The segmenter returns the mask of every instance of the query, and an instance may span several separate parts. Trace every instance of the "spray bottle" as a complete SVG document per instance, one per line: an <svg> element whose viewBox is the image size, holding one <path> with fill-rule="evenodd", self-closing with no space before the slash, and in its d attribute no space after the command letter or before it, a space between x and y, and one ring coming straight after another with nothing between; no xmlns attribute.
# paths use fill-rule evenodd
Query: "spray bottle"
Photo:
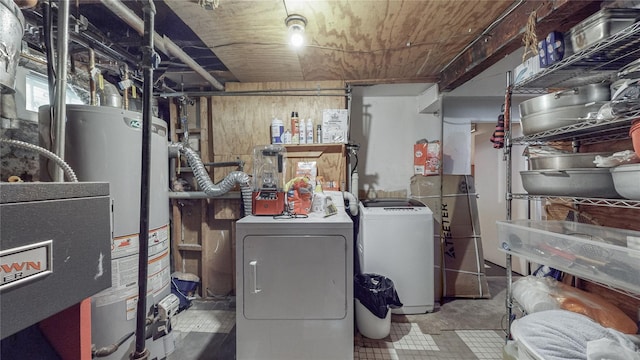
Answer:
<svg viewBox="0 0 640 360"><path fill-rule="evenodd" d="M313 144L314 140L314 138L313 124L312 119L309 118L306 123L306 143L309 144Z"/></svg>
<svg viewBox="0 0 640 360"><path fill-rule="evenodd" d="M296 112L292 112L291 117L291 128L292 144L299 144L299 124L298 113Z"/></svg>
<svg viewBox="0 0 640 360"><path fill-rule="evenodd" d="M300 119L299 124L299 143L302 144L306 144L306 138L307 140L306 131L306 124L304 119Z"/></svg>

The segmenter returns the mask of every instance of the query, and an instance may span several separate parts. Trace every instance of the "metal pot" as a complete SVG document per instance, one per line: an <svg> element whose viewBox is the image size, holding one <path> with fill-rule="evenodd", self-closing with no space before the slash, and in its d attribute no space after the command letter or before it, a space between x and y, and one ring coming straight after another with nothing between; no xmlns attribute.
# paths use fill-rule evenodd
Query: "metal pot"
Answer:
<svg viewBox="0 0 640 360"><path fill-rule="evenodd" d="M559 155L543 156L533 157L529 158L529 168L532 170L562 170L580 168L594 168L597 166L594 162L596 156L610 156L611 153L595 152L591 153L557 154Z"/></svg>
<svg viewBox="0 0 640 360"><path fill-rule="evenodd" d="M521 176L524 189L531 195L541 195L583 197L608 198L620 198L620 195L616 192L611 174L608 168L592 168L588 169L546 170L520 171Z"/></svg>
<svg viewBox="0 0 640 360"><path fill-rule="evenodd" d="M626 165L621 165L610 169L616 191L626 199L640 200L640 164L628 164Z"/></svg>
<svg viewBox="0 0 640 360"><path fill-rule="evenodd" d="M20 10L13 0L0 0L0 93L14 93L15 78L23 34L24 22L24 18Z"/></svg>
<svg viewBox="0 0 640 360"><path fill-rule="evenodd" d="M551 110L571 106L582 105L594 102L604 102L610 100L610 90L608 84L593 84L547 94L530 99L523 102L519 105L520 115L522 117L542 112L547 112Z"/></svg>
<svg viewBox="0 0 640 360"><path fill-rule="evenodd" d="M590 113L597 113L606 102L597 102L587 105L577 105L551 109L547 111L540 112L521 117L521 121L522 131L524 135L530 135L566 126L569 126L586 120Z"/></svg>
<svg viewBox="0 0 640 360"><path fill-rule="evenodd" d="M610 100L610 87L606 84L591 84L572 89L556 92L533 98L522 102L519 107L521 120L523 129L523 134L528 135L552 129L570 125L577 122L583 121L587 117L589 113L597 113L600 108L605 102Z"/></svg>

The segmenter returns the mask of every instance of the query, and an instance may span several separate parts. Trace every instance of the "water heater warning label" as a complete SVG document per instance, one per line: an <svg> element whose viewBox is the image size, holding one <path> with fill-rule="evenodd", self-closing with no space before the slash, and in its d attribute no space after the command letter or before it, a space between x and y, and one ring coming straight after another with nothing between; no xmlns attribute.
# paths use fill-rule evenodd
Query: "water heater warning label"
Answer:
<svg viewBox="0 0 640 360"><path fill-rule="evenodd" d="M94 296L95 304L99 307L120 302L127 301L127 318L129 313L130 300L138 296L138 260L139 240L138 233L114 239L112 246L112 287ZM157 295L170 285L170 266L168 225L149 231L149 248L147 293Z"/></svg>

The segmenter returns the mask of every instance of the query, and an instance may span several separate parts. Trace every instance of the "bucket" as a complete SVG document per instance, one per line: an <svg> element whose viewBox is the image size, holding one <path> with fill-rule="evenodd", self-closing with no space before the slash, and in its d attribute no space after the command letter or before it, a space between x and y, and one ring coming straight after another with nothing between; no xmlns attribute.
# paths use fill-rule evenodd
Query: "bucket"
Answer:
<svg viewBox="0 0 640 360"><path fill-rule="evenodd" d="M357 329L362 336L372 339L381 339L388 336L390 334L391 318L391 311L388 311L386 317L383 319L379 318L370 311L357 299L355 299L355 316Z"/></svg>

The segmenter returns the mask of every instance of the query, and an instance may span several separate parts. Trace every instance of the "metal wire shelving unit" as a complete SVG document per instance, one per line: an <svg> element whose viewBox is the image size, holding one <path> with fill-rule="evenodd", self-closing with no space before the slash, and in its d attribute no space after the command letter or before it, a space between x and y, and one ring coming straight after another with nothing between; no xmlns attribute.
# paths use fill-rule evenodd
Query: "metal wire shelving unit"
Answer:
<svg viewBox="0 0 640 360"><path fill-rule="evenodd" d="M506 104L510 104L511 94L531 94L536 95L549 93L549 89L570 88L595 83L612 81L619 69L640 57L640 22L637 22L615 34L571 55L528 78L513 85L510 71L507 75ZM505 130L504 160L506 164L506 220L512 220L512 199L518 199L532 201L569 201L577 205L586 205L633 209L640 209L640 201L634 200L553 196L543 195L516 194L512 193L512 167L511 148L513 144L540 144L560 141L578 143L582 145L627 138L633 120L640 118L640 109L632 109L609 120L586 119L568 126L530 135L512 138L511 121ZM512 298L512 253L506 252L507 288L506 301L507 315L506 340L510 339L511 335L510 331L515 305ZM635 294L625 289L616 288L589 278L593 282L640 300L639 294ZM512 109L508 105L504 112L510 114Z"/></svg>

